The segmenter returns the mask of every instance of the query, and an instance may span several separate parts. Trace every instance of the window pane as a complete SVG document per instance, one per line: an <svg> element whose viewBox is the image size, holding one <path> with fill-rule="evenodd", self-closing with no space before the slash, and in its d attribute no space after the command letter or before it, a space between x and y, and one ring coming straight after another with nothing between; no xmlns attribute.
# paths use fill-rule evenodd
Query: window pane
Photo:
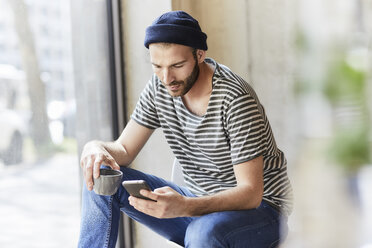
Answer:
<svg viewBox="0 0 372 248"><path fill-rule="evenodd" d="M0 247L76 247L79 232L80 196L79 167L75 129L76 102L75 98L71 42L70 1L60 0L0 0L0 156L0 237Z"/></svg>

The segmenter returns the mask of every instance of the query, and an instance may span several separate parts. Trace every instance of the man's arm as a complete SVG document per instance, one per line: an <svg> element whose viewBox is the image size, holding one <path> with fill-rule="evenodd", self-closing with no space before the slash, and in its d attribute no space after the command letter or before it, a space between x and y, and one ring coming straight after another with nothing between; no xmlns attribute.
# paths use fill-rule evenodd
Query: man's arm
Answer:
<svg viewBox="0 0 372 248"><path fill-rule="evenodd" d="M263 158L261 156L251 160L234 166L234 170L237 182L237 186L233 188L208 196L190 198L182 196L168 187L156 189L153 193L145 190L141 191L143 195L155 200L158 202L152 202L132 197L130 197L130 203L138 210L150 215L160 218L169 218L185 216L198 216L218 211L239 210L250 209L258 207L262 201L263 191Z"/></svg>
<svg viewBox="0 0 372 248"><path fill-rule="evenodd" d="M188 206L187 215L192 216L196 216L218 211L239 210L243 210L255 208L261 204L263 193L263 158L261 156L250 161L240 164L234 166L234 170L237 182L237 186L231 189L220 192L214 195L187 199L189 201Z"/></svg>
<svg viewBox="0 0 372 248"><path fill-rule="evenodd" d="M81 158L80 165L81 165L88 190L92 190L93 186L93 176L98 179L100 166L104 164L111 167L113 169L120 169L119 165L126 166L132 162L149 138L153 132L153 130L140 125L134 121L130 120L120 136L117 140L112 142L94 141L88 142L84 147Z"/></svg>

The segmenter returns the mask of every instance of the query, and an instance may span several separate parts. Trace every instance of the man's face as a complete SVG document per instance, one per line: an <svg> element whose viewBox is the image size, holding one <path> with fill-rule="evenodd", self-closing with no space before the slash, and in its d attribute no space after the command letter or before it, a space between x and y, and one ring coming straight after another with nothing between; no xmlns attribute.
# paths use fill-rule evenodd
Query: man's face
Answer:
<svg viewBox="0 0 372 248"><path fill-rule="evenodd" d="M197 60L190 47L176 44L162 44L157 43L153 44L150 44L149 48L152 66L155 73L167 89L169 94L173 97L182 96L186 94L192 87L198 78L199 72L199 68Z"/></svg>

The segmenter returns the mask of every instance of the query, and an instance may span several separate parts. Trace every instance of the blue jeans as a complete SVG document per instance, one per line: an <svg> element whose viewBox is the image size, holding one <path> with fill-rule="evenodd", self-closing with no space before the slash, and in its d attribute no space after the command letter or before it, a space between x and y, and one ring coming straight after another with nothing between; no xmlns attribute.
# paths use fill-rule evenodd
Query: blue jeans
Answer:
<svg viewBox="0 0 372 248"><path fill-rule="evenodd" d="M160 219L149 216L134 209L128 202L129 195L122 185L114 196L103 196L95 194L94 191L90 191L84 186L82 197L82 214L79 247L85 247L89 248L98 247L114 247L117 239L120 213L122 211L131 218L145 225L154 231L167 239L177 243L182 246L193 248L206 248L211 247L215 248L230 247L252 247L256 248L265 247L276 247L282 237L286 236L287 230L286 223L281 223L282 217L278 211L264 201L261 204L258 208L249 210L216 212L198 217L182 217L170 219ZM190 197L196 197L187 188L178 186L173 183L152 175L146 174L136 170L124 167L120 167L123 172L123 180L146 180L150 187L153 189L165 186L170 186L181 194Z"/></svg>

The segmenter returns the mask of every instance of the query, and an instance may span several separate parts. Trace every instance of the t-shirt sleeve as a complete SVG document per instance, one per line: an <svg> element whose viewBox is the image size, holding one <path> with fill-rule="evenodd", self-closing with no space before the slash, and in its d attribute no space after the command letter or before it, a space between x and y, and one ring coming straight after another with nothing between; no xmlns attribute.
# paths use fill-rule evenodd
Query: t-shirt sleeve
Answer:
<svg viewBox="0 0 372 248"><path fill-rule="evenodd" d="M150 80L144 89L141 94L134 110L131 116L131 118L137 122L139 124L151 129L155 129L161 126L160 125L155 100L155 94L156 96L155 87L156 89L155 84L153 80Z"/></svg>
<svg viewBox="0 0 372 248"><path fill-rule="evenodd" d="M259 104L252 96L248 95L242 95L233 100L230 105L227 112L227 130L230 142L231 156L232 162L234 165L248 161L266 153L266 144L264 118L262 113L259 109Z"/></svg>

